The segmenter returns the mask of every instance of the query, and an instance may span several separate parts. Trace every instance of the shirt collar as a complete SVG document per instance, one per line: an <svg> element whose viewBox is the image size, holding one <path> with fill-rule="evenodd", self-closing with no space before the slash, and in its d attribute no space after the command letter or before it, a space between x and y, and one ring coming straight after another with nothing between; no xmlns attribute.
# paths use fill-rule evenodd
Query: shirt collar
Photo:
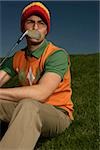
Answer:
<svg viewBox="0 0 100 150"><path fill-rule="evenodd" d="M32 57L32 56L37 58L41 58L40 57L43 53L49 42L45 39L43 43L42 43L40 47L33 51L32 52L30 51L26 48L26 53L27 55Z"/></svg>

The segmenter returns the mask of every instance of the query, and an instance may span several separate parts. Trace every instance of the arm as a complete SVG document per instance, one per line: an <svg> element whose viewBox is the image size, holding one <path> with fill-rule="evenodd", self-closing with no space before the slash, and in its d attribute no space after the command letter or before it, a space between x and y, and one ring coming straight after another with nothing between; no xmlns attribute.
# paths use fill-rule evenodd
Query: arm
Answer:
<svg viewBox="0 0 100 150"><path fill-rule="evenodd" d="M24 98L30 98L41 102L45 102L45 101L54 91L58 86L61 80L61 77L57 74L52 72L48 72L44 74L37 85L28 86L22 87L12 88L8 88L0 89L0 99L3 99L13 101L18 101Z"/></svg>
<svg viewBox="0 0 100 150"><path fill-rule="evenodd" d="M0 99L3 99L13 101L18 101L24 98L29 98L40 101L41 102L45 102L46 100L55 90L56 89L63 78L64 75L67 70L68 66L68 58L64 51L57 51L51 56L50 56L45 65L45 69L44 67L45 72L43 76L41 78L38 84L36 85L21 87L14 88L0 89Z"/></svg>
<svg viewBox="0 0 100 150"><path fill-rule="evenodd" d="M11 78L9 74L8 75L5 71L1 70L0 71L0 87L1 87Z"/></svg>
<svg viewBox="0 0 100 150"><path fill-rule="evenodd" d="M13 56L12 56L8 58L7 59L2 65L1 67L0 65L0 87L2 87L8 80L16 75L16 73L13 68L13 64L12 66L13 62Z"/></svg>

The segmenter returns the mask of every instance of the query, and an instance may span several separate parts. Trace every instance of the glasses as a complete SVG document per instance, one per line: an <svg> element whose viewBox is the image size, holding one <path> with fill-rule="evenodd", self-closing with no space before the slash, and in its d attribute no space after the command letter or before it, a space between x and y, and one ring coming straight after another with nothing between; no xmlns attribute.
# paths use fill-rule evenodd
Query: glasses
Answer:
<svg viewBox="0 0 100 150"><path fill-rule="evenodd" d="M34 26L32 27L37 28L38 26L39 29L47 27L47 25L41 20L36 21L32 20L26 20L25 25Z"/></svg>

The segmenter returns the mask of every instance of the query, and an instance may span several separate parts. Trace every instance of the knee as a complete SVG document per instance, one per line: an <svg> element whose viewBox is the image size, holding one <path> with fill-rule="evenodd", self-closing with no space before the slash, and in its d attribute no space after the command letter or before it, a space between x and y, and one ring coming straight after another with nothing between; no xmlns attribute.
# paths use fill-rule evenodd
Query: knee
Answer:
<svg viewBox="0 0 100 150"><path fill-rule="evenodd" d="M27 99L22 99L24 100L20 100L14 112L13 117L11 122L17 118L23 122L27 123L28 122L29 124L30 121L35 123L40 122L39 112L39 108L38 107L34 101L35 100Z"/></svg>
<svg viewBox="0 0 100 150"><path fill-rule="evenodd" d="M39 113L39 109L38 104L39 102L36 101L31 99L24 99L20 101L18 105L19 108L20 106L22 110L23 108L25 112L29 111L30 112L31 111L37 113Z"/></svg>

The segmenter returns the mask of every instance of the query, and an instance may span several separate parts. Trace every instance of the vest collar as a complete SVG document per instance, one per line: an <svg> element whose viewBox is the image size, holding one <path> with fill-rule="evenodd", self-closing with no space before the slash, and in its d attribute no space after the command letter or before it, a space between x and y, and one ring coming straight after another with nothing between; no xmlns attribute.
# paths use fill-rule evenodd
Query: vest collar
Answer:
<svg viewBox="0 0 100 150"><path fill-rule="evenodd" d="M38 48L34 51L32 52L27 49L27 47L25 48L26 54L26 55L31 57L40 58L40 57L43 53L49 42L45 39L44 41L39 48Z"/></svg>

